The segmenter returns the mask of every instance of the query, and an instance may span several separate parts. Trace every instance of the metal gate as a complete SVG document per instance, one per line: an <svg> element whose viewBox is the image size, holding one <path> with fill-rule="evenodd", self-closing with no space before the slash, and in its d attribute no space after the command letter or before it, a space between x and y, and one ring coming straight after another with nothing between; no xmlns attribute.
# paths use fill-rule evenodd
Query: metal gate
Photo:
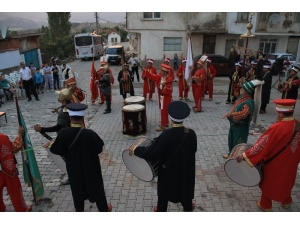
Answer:
<svg viewBox="0 0 300 225"><path fill-rule="evenodd" d="M29 67L31 61L34 65L34 67L38 68L36 67L39 67L39 61L38 56L37 49L34 49L27 51L24 53L25 61L25 65Z"/></svg>

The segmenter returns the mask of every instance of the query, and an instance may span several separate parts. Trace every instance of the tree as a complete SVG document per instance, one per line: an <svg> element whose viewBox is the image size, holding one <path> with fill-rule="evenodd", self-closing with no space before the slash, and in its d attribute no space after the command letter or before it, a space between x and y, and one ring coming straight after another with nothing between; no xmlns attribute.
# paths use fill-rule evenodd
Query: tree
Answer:
<svg viewBox="0 0 300 225"><path fill-rule="evenodd" d="M43 61L49 61L52 56L58 57L62 59L69 56L74 55L74 44L73 40L74 36L70 34L72 25L69 20L71 16L71 12L47 12L48 18L48 22L49 26L47 27L42 26L41 31L46 34L41 37L40 41L41 51L43 55Z"/></svg>
<svg viewBox="0 0 300 225"><path fill-rule="evenodd" d="M127 38L128 32L121 28L118 27L120 26L116 26L112 29L114 29L120 33L121 37L121 42L129 41L128 40Z"/></svg>

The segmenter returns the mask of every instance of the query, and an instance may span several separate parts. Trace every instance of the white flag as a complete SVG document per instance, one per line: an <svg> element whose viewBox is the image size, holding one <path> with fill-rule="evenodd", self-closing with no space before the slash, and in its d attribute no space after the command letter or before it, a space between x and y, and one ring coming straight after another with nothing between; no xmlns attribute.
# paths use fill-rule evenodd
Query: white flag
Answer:
<svg viewBox="0 0 300 225"><path fill-rule="evenodd" d="M185 71L185 78L189 86L190 85L191 85L192 80L190 76L191 69L189 67L193 66L194 62L193 64L192 48L191 43L191 38L188 39L188 44L187 59Z"/></svg>

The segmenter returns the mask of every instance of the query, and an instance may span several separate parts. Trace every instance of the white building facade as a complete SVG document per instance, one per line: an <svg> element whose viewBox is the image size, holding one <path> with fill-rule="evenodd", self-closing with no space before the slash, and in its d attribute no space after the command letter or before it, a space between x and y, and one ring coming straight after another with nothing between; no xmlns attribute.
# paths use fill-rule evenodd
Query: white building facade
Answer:
<svg viewBox="0 0 300 225"><path fill-rule="evenodd" d="M112 45L115 44L119 44L121 41L121 37L120 33L114 30L112 31L108 34L107 40L108 39L107 43L107 47Z"/></svg>
<svg viewBox="0 0 300 225"><path fill-rule="evenodd" d="M257 38L248 40L248 48L256 52L260 50L264 53L286 52L291 53L297 56L297 61L299 64L300 50L300 13L294 12L290 13L280 12L260 12L251 14L246 12L173 12L127 12L127 28L130 33L130 42L137 52L142 61L147 58L151 58L155 60L162 60L164 56L172 59L175 53L179 56L186 57L187 51L187 40L190 35L192 42L193 56L199 55L204 53L211 54L219 54L228 57L231 48L235 45L245 47L247 40L240 39L240 35L246 33L248 23L252 15L252 27L251 32Z"/></svg>

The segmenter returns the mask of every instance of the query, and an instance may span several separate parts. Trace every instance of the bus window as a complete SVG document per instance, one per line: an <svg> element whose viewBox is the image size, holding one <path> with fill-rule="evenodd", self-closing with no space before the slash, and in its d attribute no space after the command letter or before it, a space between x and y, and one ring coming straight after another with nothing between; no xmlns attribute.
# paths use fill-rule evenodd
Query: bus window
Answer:
<svg viewBox="0 0 300 225"><path fill-rule="evenodd" d="M84 36L80 37L76 37L75 40L76 46L86 46L94 44L92 43L92 39L91 36Z"/></svg>

